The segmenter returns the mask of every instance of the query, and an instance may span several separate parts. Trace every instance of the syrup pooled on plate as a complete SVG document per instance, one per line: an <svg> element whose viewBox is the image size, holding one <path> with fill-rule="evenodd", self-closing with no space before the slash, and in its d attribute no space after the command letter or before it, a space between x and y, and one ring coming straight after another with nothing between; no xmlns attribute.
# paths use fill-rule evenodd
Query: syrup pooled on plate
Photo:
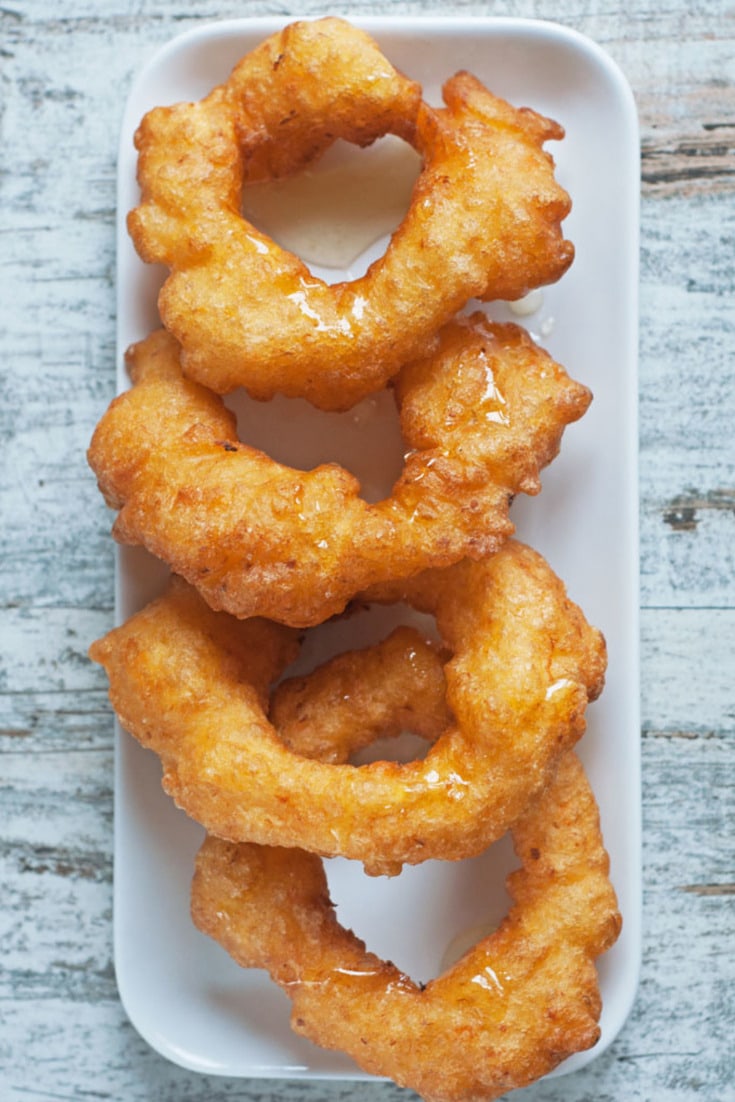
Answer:
<svg viewBox="0 0 735 1102"><path fill-rule="evenodd" d="M243 194L243 213L247 219L306 263L328 271L334 277L348 272L369 249L397 228L407 211L413 186L421 167L421 157L406 143L390 134L364 150L340 140L314 165L290 178L247 186Z"/></svg>

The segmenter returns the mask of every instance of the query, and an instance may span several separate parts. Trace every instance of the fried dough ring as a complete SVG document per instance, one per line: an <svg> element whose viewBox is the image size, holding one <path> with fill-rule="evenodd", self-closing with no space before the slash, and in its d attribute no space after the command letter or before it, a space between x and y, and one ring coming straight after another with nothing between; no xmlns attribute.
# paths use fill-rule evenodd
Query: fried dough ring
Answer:
<svg viewBox="0 0 735 1102"><path fill-rule="evenodd" d="M477 853L506 831L549 780L561 756L584 732L586 703L598 695L604 679L605 651L601 634L589 626L542 557L512 540L490 558L423 574L408 582L400 595L417 608L435 615L439 632L454 656L445 666L448 705L455 718L421 761L330 764L295 755L283 742L263 711L262 688L249 682L255 632L262 633L264 652L272 639L292 640L288 630L268 621L244 622L211 611L193 590L180 584L92 647L89 655L107 669L112 703L123 727L160 756L164 771L163 785L179 806L211 832L223 838L301 847L323 855L341 855L361 860L370 874L395 874L402 865L437 857L455 859ZM274 662L270 675L275 681L284 666Z"/></svg>
<svg viewBox="0 0 735 1102"><path fill-rule="evenodd" d="M363 650L346 652L324 663L307 676L282 681L271 694L269 720L286 746L299 756L333 764L349 762L351 756L380 739L394 738L408 731L433 744L454 720L447 702L444 666L450 655L420 635L416 629L404 626L396 629L383 641Z"/></svg>
<svg viewBox="0 0 735 1102"><path fill-rule="evenodd" d="M321 860L303 850L230 843L208 836L198 855L192 890L192 916L197 926L221 944L243 967L265 968L292 1001L291 1027L321 1046L349 1053L363 1069L417 1091L428 1102L474 1102L492 1099L544 1076L569 1055L593 1046L599 1038L600 995L594 961L614 943L622 926L600 833L596 803L576 754L566 753L550 783L512 828L513 845L522 865L506 881L514 905L498 929L469 950L454 966L422 988L394 965L367 951L363 942L337 922Z"/></svg>
<svg viewBox="0 0 735 1102"><path fill-rule="evenodd" d="M135 386L115 400L95 432L88 456L108 505L120 510L112 532L120 542L143 545L197 587L210 605L241 617L262 615L295 626L311 626L342 610L355 593L374 583L489 553L513 530L507 514L511 497L520 491L534 495L540 489L539 472L557 454L565 425L581 416L590 401L590 391L574 381L518 327L494 325L479 314L446 325L433 356L404 367L395 385L403 435L409 451L401 477L386 500L372 505L359 498L359 482L334 463L305 472L284 466L237 440L235 418L213 393L181 376L175 340L162 330L132 348L127 359Z"/></svg>
<svg viewBox="0 0 735 1102"><path fill-rule="evenodd" d="M532 288L558 279L573 260L573 247L561 236L560 223L570 210L569 196L554 180L553 162L542 143L563 137L562 127L528 109L517 109L492 95L469 73L456 74L444 87L445 109L433 109L420 101L420 87L394 70L368 35L337 18L288 25L243 58L226 81L201 101L154 109L144 117L136 134L141 203L128 217L129 232L143 260L165 264L171 271L158 299L161 319L182 345L184 373L222 394L242 385L255 397L302 396L323 409L344 409L386 384L403 363L429 353L438 329L471 299L516 299ZM241 213L242 190L246 183L291 174L340 138L363 145L388 132L410 141L425 160L406 216L383 256L357 281L329 285L314 276L300 260L250 224Z"/></svg>

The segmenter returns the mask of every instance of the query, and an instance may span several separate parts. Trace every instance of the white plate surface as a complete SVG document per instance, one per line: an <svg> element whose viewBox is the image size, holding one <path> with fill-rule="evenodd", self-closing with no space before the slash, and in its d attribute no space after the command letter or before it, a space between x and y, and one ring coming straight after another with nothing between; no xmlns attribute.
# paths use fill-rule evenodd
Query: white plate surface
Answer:
<svg viewBox="0 0 735 1102"><path fill-rule="evenodd" d="M564 228L578 250L573 267L556 286L544 290L540 310L519 320L502 305L489 308L494 317L522 321L573 375L591 387L596 397L584 420L567 431L560 456L546 473L540 497L516 501L512 514L521 537L543 552L608 642L610 662L605 694L591 709L581 753L597 795L625 927L617 946L599 963L603 996L602 1039L594 1049L565 1061L560 1073L581 1067L605 1048L621 1027L634 997L639 968L641 879L639 786L637 400L638 133L631 91L608 57L587 39L553 24L514 20L368 18L357 21L376 37L392 63L423 84L427 100L439 104L442 80L465 67L510 101L531 106L563 122L567 139L551 146L560 180L573 196L574 208ZM115 958L120 995L132 1022L147 1041L172 1061L202 1072L244 1077L367 1078L346 1056L320 1050L289 1030L289 1000L260 972L245 972L192 926L188 915L192 862L203 833L163 796L158 760L119 733L116 764L115 896ZM342 922L418 980L436 974L449 942L484 919L499 920L507 904L502 876L513 864L507 840L480 858L454 864L429 862L391 880L365 878L358 864L330 861L329 880ZM164 272L139 262L125 230L125 215L138 202L132 134L145 111L156 105L198 98L224 77L237 59L283 23L259 18L204 26L177 39L156 54L135 83L125 111L119 165L118 357L120 389L128 385L122 366L123 350L157 326L156 293ZM281 434L275 455L287 462L292 440L303 464L335 457L325 446L324 422L301 404L278 400L267 405L238 401L241 433L246 442L269 448L276 420L289 419L288 440ZM382 450L371 446L384 423L395 433L395 418L379 399L380 418L371 402L333 422L327 442L340 460ZM118 555L117 615L120 621L159 590L166 572L144 552L124 548ZM383 612L323 631L302 660L307 664L344 643L380 638L395 613ZM346 274L351 278L385 247L384 239ZM401 444L393 437L393 460Z"/></svg>

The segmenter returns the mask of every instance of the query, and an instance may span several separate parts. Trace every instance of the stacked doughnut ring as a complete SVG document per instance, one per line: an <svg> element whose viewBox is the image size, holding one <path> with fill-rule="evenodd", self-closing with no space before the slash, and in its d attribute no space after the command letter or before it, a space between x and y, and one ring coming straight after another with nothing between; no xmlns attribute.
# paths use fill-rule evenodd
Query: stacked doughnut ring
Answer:
<svg viewBox="0 0 735 1102"><path fill-rule="evenodd" d="M266 968L292 1001L292 1028L323 1046L347 1051L366 1070L418 1091L427 1102L492 1099L547 1074L566 1056L594 1045L599 1036L600 996L593 961L613 944L620 930L620 918L608 876L608 860L600 836L597 808L578 758L567 753L548 787L515 824L511 834L522 867L511 876L507 887L515 904L498 930L472 947L456 965L422 988L392 964L377 957L335 918L321 861L303 850L230 843L210 836L198 854L191 909L197 926L218 941L244 967Z"/></svg>
<svg viewBox="0 0 735 1102"><path fill-rule="evenodd" d="M560 224L571 208L568 196L553 178L553 163L542 143L562 137L561 127L527 109L518 110L493 96L470 74L458 74L444 86L445 108L436 110L421 102L419 88L396 71L364 33L337 19L292 24L246 56L223 84L197 103L155 109L145 117L136 135L142 203L129 217L129 230L141 257L171 269L158 301L163 322L181 343L184 373L221 393L243 385L255 397L300 396L325 409L344 409L385 384L404 363L429 353L438 329L471 299L516 299L532 288L558 279L573 260L573 246L562 238ZM355 282L329 285L316 278L301 261L259 231L241 215L241 193L246 183L291 174L340 138L363 145L388 132L412 142L425 161L408 212L383 257Z"/></svg>
<svg viewBox="0 0 735 1102"><path fill-rule="evenodd" d="M431 611L452 657L446 664L447 701L455 717L421 760L403 764L381 761L360 766L322 762L295 754L280 740L264 709L263 687L250 680L256 657L272 654L271 682L279 676L292 634L270 621L238 621L210 610L192 590L180 584L92 648L92 657L106 667L113 704L123 726L162 758L165 788L181 808L219 837L301 847L323 855L361 859L370 873L396 873L404 862L415 863L431 858L456 859L478 853L510 827L534 794L547 783L559 759L583 734L586 703L601 691L605 666L604 644L599 633L589 627L542 558L523 545L512 542L485 560L419 576L407 583L399 595L423 611ZM316 727L305 700L305 727Z"/></svg>
<svg viewBox="0 0 735 1102"><path fill-rule="evenodd" d="M518 327L492 325L480 314L448 324L440 333L434 354L403 368L395 387L408 454L402 475L388 498L373 505L362 500L357 479L335 463L307 472L287 468L238 440L234 416L213 393L181 376L176 341L161 330L130 350L128 360L134 387L114 401L95 432L88 456L107 502L120 511L113 531L121 542L143 544L199 589L210 605L241 617L263 615L296 626L311 626L342 610L350 599L366 586L495 551L512 529L508 516L509 503L517 492L538 493L540 471L557 453L565 426L582 415L592 397Z"/></svg>

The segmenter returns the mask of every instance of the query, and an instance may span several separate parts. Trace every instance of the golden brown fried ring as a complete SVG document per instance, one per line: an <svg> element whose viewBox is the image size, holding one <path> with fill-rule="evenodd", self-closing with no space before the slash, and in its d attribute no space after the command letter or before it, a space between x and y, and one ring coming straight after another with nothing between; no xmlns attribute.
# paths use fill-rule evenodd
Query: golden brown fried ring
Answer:
<svg viewBox="0 0 735 1102"><path fill-rule="evenodd" d="M381 389L404 362L429 353L438 329L472 298L516 299L532 288L558 279L572 262L573 246L562 238L560 224L571 208L567 193L555 182L553 161L543 148L544 141L563 137L563 128L528 109L517 109L492 95L471 75L460 72L444 86L446 109L434 109L420 102L420 88L393 69L368 35L334 18L293 24L244 57L226 82L201 101L152 110L136 132L142 200L127 222L140 257L171 269L158 301L163 322L182 344L185 374L222 394L243 385L256 397L300 396L325 409L345 409L370 392ZM365 145L386 132L408 139L425 159L407 214L382 257L359 280L329 285L313 275L303 263L248 222L241 213L242 188L247 183L294 172L338 138Z"/></svg>
<svg viewBox="0 0 735 1102"><path fill-rule="evenodd" d="M521 866L507 881L514 905L498 930L475 945L453 967L421 988L392 964L367 951L363 942L337 922L320 860L301 850L231 843L208 837L198 855L192 893L192 915L197 926L218 941L244 967L266 968L292 1001L292 1028L323 1047L345 1051L364 1069L416 1090L428 1102L475 1102L494 1098L537 1079L573 1053L593 1046L599 1037L600 996L594 961L616 941L621 925L600 832L596 803L577 757L567 752L547 788L515 824L511 834Z"/></svg>
<svg viewBox="0 0 735 1102"><path fill-rule="evenodd" d="M430 742L436 741L453 720L447 704L443 665L449 655L422 637L415 629L402 626L380 643L362 651L341 654L304 677L294 678L281 682L272 694L269 718L285 745L300 756L331 763L346 763L353 754L380 739L394 738L405 732L410 732Z"/></svg>
<svg viewBox="0 0 735 1102"><path fill-rule="evenodd" d="M433 857L454 859L480 852L516 820L532 796L548 783L560 757L584 732L586 705L602 688L605 665L604 641L565 594L563 585L540 556L521 544L510 542L489 559L422 574L402 593L409 602L435 615L439 632L454 657L445 665L448 704L455 719L420 761L328 764L295 755L281 741L248 682L253 650L250 634L237 644L240 621L213 611L183 582L90 648L90 656L108 670L111 700L123 727L162 757L165 787L177 804L214 834L229 839L298 846L323 855L343 855L361 860L369 873L396 873L403 863L418 863ZM261 622L263 632L287 632L273 623Z"/></svg>
<svg viewBox="0 0 735 1102"><path fill-rule="evenodd" d="M507 515L511 497L520 491L534 495L540 488L539 471L556 456L565 426L582 415L590 400L589 390L574 381L518 327L491 324L480 313L444 328L434 355L403 368L395 388L408 455L403 472L388 499L372 505L363 501L357 479L337 465L321 465L309 473L282 466L261 452L237 442L235 418L209 390L182 378L176 342L162 330L131 349L128 360L135 387L115 400L95 432L88 456L109 506L121 510L113 530L120 543L141 544L197 587L210 605L241 617L262 615L295 626L311 626L342 610L357 591L385 579L406 577L428 567L449 565L465 556L477 557L495 550L513 529Z"/></svg>

